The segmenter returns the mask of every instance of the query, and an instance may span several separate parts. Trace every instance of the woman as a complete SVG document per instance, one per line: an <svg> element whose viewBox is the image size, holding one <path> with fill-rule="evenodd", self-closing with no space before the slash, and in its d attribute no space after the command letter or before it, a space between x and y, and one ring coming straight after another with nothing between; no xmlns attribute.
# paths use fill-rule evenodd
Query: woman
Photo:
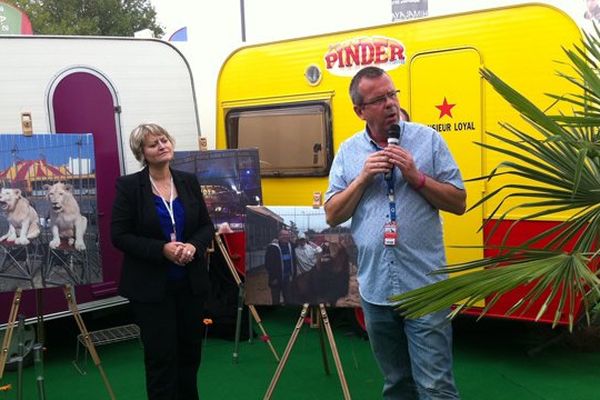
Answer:
<svg viewBox="0 0 600 400"><path fill-rule="evenodd" d="M202 196L199 183L193 174L171 169L169 165L174 155L174 140L165 129L155 124L141 124L131 132L130 147L135 157L146 167L136 173L118 178L116 186L117 192L113 208L111 230L112 243L124 253L119 293L130 300L135 319L141 330L144 354L148 398L152 400L198 399L196 377L200 362L203 327L203 304L209 292L209 281L205 256L205 251L213 239L214 229Z"/></svg>

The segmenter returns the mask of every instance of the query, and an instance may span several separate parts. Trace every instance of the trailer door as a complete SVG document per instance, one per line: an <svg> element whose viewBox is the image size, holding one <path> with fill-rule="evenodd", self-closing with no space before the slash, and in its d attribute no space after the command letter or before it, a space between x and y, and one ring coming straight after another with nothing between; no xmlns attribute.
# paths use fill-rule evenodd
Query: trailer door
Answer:
<svg viewBox="0 0 600 400"><path fill-rule="evenodd" d="M51 96L51 103L54 119L54 132L61 133L92 133L94 138L96 173L98 227L100 240L100 253L102 257L103 275L104 284L92 285L92 292L95 297L104 297L116 294L116 283L119 277L121 255L112 245L110 241L110 225L112 205L115 193L115 182L120 173L119 147L117 140L117 124L116 119L119 110L117 106L116 94L110 85L100 74L90 70L76 70L71 72L67 71L57 82Z"/></svg>
<svg viewBox="0 0 600 400"><path fill-rule="evenodd" d="M429 52L416 55L412 60L410 66L410 88L409 92L410 116L413 121L423 123L436 129L443 136L460 168L464 180L481 176L482 172L482 148L472 143L482 141L483 125L482 79L479 73L481 58L477 50L470 48L443 51ZM443 213L444 233L449 264L483 258L483 249L459 249L451 246L481 246L483 242L483 233L478 230L482 223L483 211L480 207L461 216ZM467 197L467 209L481 198L484 187L481 181L466 183Z"/></svg>

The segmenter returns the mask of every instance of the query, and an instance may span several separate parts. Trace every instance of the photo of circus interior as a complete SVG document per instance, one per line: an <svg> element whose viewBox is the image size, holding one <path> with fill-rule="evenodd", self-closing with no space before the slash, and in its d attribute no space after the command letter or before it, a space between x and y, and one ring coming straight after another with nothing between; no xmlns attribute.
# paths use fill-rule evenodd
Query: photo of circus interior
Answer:
<svg viewBox="0 0 600 400"><path fill-rule="evenodd" d="M357 250L350 233L350 220L335 228L329 227L326 222L324 210L307 207L280 206L276 207L248 206L247 210L246 233L246 303L254 305L300 305L307 303L313 305L324 304L331 307L360 307L357 279Z"/></svg>
<svg viewBox="0 0 600 400"><path fill-rule="evenodd" d="M13 291L18 288L27 289L68 285L77 285L101 282L102 278L98 236L96 177L93 138L91 134L40 134L29 137L18 134L0 135L0 292Z"/></svg>
<svg viewBox="0 0 600 400"><path fill-rule="evenodd" d="M236 149L234 150L220 150L185 152L176 152L172 164L173 168L196 174L201 185L203 195L211 218L216 228L225 225L233 231L243 231L246 218L246 205L262 205L262 195L258 153L258 149Z"/></svg>

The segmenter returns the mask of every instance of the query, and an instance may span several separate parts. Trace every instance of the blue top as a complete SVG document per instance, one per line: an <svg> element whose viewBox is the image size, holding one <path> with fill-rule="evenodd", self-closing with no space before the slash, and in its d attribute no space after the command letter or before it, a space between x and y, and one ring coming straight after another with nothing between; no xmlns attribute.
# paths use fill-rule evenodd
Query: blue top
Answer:
<svg viewBox="0 0 600 400"><path fill-rule="evenodd" d="M172 232L172 222L168 211L161 197L157 195L154 195L154 201L158 215L162 232L166 240L170 242L170 236ZM183 233L185 217L185 211L179 197L173 200L173 207L176 229L176 241L183 241ZM168 262L168 280L181 280L186 276L187 270L184 266L180 266L172 262Z"/></svg>
<svg viewBox="0 0 600 400"><path fill-rule="evenodd" d="M281 254L281 258L283 263L282 268L283 282L290 280L292 273L292 257L289 246L281 246L279 247Z"/></svg>
<svg viewBox="0 0 600 400"><path fill-rule="evenodd" d="M358 280L361 297L369 303L380 305L389 305L389 297L444 279L444 275L427 275L446 264L442 227L439 211L407 183L397 167L393 175L394 183L398 239L395 246L383 246L383 227L389 220L390 209L387 194L388 189L383 174L377 175L366 189L353 214L351 224L352 236L358 248ZM411 152L418 169L437 181L451 184L460 189L464 187L459 169L442 137L435 130L420 124L401 122L402 133L399 145ZM335 157L329 176L329 186L325 196L326 202L337 193L343 191L360 173L368 156L372 153L381 149L370 137L367 130L362 130L342 143Z"/></svg>

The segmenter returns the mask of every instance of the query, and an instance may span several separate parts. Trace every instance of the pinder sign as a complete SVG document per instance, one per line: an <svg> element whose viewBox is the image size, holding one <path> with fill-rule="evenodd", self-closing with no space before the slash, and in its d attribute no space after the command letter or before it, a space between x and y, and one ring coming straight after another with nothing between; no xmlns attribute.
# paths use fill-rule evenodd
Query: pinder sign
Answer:
<svg viewBox="0 0 600 400"><path fill-rule="evenodd" d="M395 39L377 36L354 38L347 41L335 44L329 46L329 51L324 55L324 60L327 71L335 75L344 76L352 76L359 70L367 66L377 66L385 70L392 70L405 63L406 56L404 45Z"/></svg>

